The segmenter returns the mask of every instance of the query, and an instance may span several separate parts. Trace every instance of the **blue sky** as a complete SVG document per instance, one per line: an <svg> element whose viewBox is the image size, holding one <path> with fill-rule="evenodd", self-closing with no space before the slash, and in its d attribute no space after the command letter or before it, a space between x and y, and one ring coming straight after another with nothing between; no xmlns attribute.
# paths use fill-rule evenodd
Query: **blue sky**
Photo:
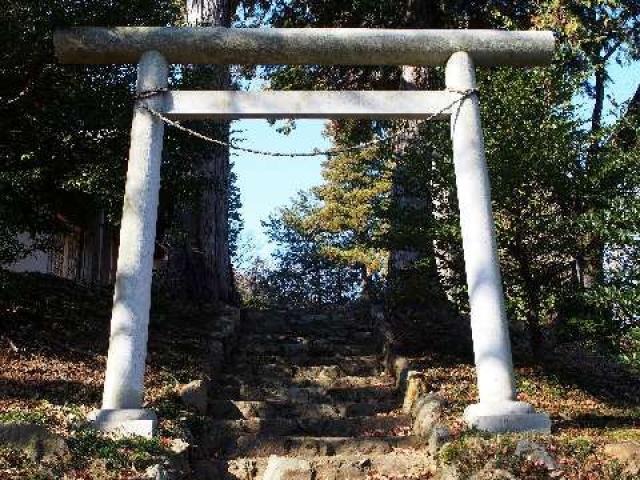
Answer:
<svg viewBox="0 0 640 480"><path fill-rule="evenodd" d="M300 191L321 183L321 163L327 157L289 158L267 157L245 153L233 157L242 203L242 216L245 223L243 238L250 237L259 253L264 255L272 251L262 230L261 222L280 207L285 205ZM262 120L243 120L234 123L233 130L242 130L238 137L245 139L241 146L271 151L290 152L311 151L315 148L326 150L331 147L331 142L323 136L324 120L296 120L296 127L290 134L286 135L277 132L275 127Z"/></svg>
<svg viewBox="0 0 640 480"><path fill-rule="evenodd" d="M264 257L273 249L263 232L260 222L289 201L298 191L307 189L322 182L321 171L321 164L324 157L302 158L274 158L242 153L233 158L243 205L241 211L245 224L245 229L242 235L244 239L249 238L256 248L257 253ZM261 120L241 120L233 123L233 130L243 130L237 137L245 139L243 146L259 149L287 152L294 151L311 151L315 148L326 149L331 146L331 142L323 136L324 122L319 120L300 120L296 122L296 128L288 135L283 135L265 121ZM612 81L608 88L608 93L616 103L626 102L634 93L640 79L640 61L630 66L611 65L610 70ZM606 108L610 112L614 106L609 101ZM585 102L585 112L589 107L589 102Z"/></svg>

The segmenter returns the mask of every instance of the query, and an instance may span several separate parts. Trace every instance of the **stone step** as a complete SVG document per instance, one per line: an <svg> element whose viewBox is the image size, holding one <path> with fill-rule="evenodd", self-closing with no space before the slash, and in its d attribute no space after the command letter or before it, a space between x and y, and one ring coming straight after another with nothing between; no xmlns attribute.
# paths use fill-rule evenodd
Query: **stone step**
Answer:
<svg viewBox="0 0 640 480"><path fill-rule="evenodd" d="M307 340L284 342L276 342L270 343L257 340L253 341L242 338L239 343L236 352L243 353L256 356L267 355L291 356L305 354L310 355L325 356L334 354L351 356L370 355L379 354L382 347L375 342L342 344L338 343L333 343L323 340Z"/></svg>
<svg viewBox="0 0 640 480"><path fill-rule="evenodd" d="M423 440L411 435L411 418L399 412L400 400L393 380L382 372L380 336L371 321L354 313L315 314L285 311L250 311L243 312L239 341L226 375L218 376L209 393L209 410L213 418L204 424L198 436L198 455L204 466L194 478L229 480L262 480L269 462L291 462L299 467L297 472L289 472L280 478L291 480L361 480L379 478L407 479L430 478L433 471L432 461L423 448Z"/></svg>
<svg viewBox="0 0 640 480"><path fill-rule="evenodd" d="M237 378L247 379L256 378L271 378L278 377L282 379L289 379L296 384L305 381L317 381L321 384L329 384L337 381L342 378L353 377L371 377L376 378L380 375L368 372L364 375L352 375L344 371L339 365L301 366L287 364L287 362L282 361L277 363L266 363L259 365L254 365L250 368L243 364L235 368L228 374L222 375L220 381L224 383L233 383L230 379Z"/></svg>
<svg viewBox="0 0 640 480"><path fill-rule="evenodd" d="M306 325L304 326L298 326L270 327L264 326L260 327L246 328L240 332L243 335L289 335L307 337L312 337L320 339L331 338L341 342L348 342L352 339L374 339L378 341L383 337L378 330L369 326L341 326L337 327L333 326Z"/></svg>
<svg viewBox="0 0 640 480"><path fill-rule="evenodd" d="M322 456L349 455L382 455L387 454L398 448L416 448L424 443L419 437L409 436L329 437L297 436L274 437L252 436L244 436L237 439L235 447L223 453L229 459L244 457L260 458L272 455L311 458Z"/></svg>
<svg viewBox="0 0 640 480"><path fill-rule="evenodd" d="M203 442L207 444L208 449L216 450L227 447L231 442L240 437L250 437L307 436L353 437L358 436L387 436L408 435L410 431L411 419L405 415L384 415L368 417L330 418L275 418L239 420L212 420L205 425L206 433Z"/></svg>
<svg viewBox="0 0 640 480"><path fill-rule="evenodd" d="M261 375L269 371L293 374L295 367L307 367L338 366L346 375L357 376L370 376L379 375L384 369L380 356L376 355L354 356L335 355L321 356L310 356L304 353L296 358L290 356L285 358L275 355L263 355L258 358L254 355L237 353L234 357L234 364L228 371L234 373L247 372Z"/></svg>
<svg viewBox="0 0 640 480"><path fill-rule="evenodd" d="M319 315L305 316L307 317L287 316L266 316L262 318L244 318L241 325L242 331L256 333L283 333L287 334L296 333L306 333L327 334L333 332L338 332L342 334L357 332L378 332L377 328L370 320L335 316Z"/></svg>
<svg viewBox="0 0 640 480"><path fill-rule="evenodd" d="M366 343L377 340L378 336L373 331L344 331L332 329L319 335L300 334L293 332L263 332L257 333L249 332L245 332L242 339L249 343L296 343L312 341L320 341L339 344L344 343L350 344L353 343Z"/></svg>
<svg viewBox="0 0 640 480"><path fill-rule="evenodd" d="M209 403L209 411L212 418L233 420L257 418L339 418L372 416L382 413L388 413L398 408L398 402L394 400L390 402L339 402L334 404L324 403L303 403L281 402L249 401L215 400Z"/></svg>
<svg viewBox="0 0 640 480"><path fill-rule="evenodd" d="M394 452L382 455L372 455L360 454L344 456L320 456L310 459L287 459L292 463L298 464L299 468L295 470L289 470L284 478L288 480L366 480L378 478L391 478L395 480L411 480L432 478L435 473L435 462L425 450L417 449L410 452ZM280 457L262 457L258 458L244 458L228 460L211 461L207 467L210 478L218 478L222 480L262 480L268 463L277 461Z"/></svg>
<svg viewBox="0 0 640 480"><path fill-rule="evenodd" d="M287 401L297 403L325 403L348 402L397 401L398 397L396 390L391 387L330 388L278 385L228 385L212 389L210 394L212 399L223 400Z"/></svg>
<svg viewBox="0 0 640 480"><path fill-rule="evenodd" d="M245 376L271 376L278 375L284 378L292 377L295 373L296 365L287 359L277 356L273 356L256 358L248 355L243 355L242 357L236 356L234 360L233 365L227 368L228 375Z"/></svg>
<svg viewBox="0 0 640 480"><path fill-rule="evenodd" d="M371 399L390 398L395 392L393 380L388 376L366 377L357 377L347 376L335 379L288 379L280 377L225 376L220 379L219 391L212 393L212 398L239 400L287 400L326 403L325 399L331 399L335 401L352 402L366 401L366 396L371 395Z"/></svg>
<svg viewBox="0 0 640 480"><path fill-rule="evenodd" d="M395 385L389 384L388 385L370 386L363 387L331 388L327 390L327 394L333 401L352 402L375 401L387 400L390 401L398 398L398 394L395 388Z"/></svg>
<svg viewBox="0 0 640 480"><path fill-rule="evenodd" d="M394 382L391 377L386 375L372 376L365 376L333 375L329 372L316 376L307 371L303 371L299 374L295 374L289 378L276 375L268 376L244 374L245 375L221 375L218 382L222 385L231 386L235 386L241 389L264 386L279 389L293 387L307 387L340 388L345 389L349 388L380 387L384 388L392 386Z"/></svg>
<svg viewBox="0 0 640 480"><path fill-rule="evenodd" d="M279 311L272 310L268 311L244 310L242 313L242 322L249 323L263 324L271 322L285 322L288 324L326 324L349 323L362 323L364 319L352 312L310 313L309 312Z"/></svg>

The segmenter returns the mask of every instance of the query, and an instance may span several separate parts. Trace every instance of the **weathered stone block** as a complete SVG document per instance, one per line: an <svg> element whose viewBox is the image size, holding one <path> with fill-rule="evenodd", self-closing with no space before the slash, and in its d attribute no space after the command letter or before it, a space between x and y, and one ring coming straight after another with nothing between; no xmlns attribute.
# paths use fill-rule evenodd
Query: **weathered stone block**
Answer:
<svg viewBox="0 0 640 480"><path fill-rule="evenodd" d="M208 401L208 386L206 382L202 380L195 380L187 384L179 385L177 391L184 405L202 415L206 414Z"/></svg>
<svg viewBox="0 0 640 480"><path fill-rule="evenodd" d="M556 460L550 455L544 447L534 442L526 440L519 440L516 446L515 455L521 457L525 458L529 461L543 466L549 470L556 470L558 467Z"/></svg>
<svg viewBox="0 0 640 480"><path fill-rule="evenodd" d="M394 377L396 381L396 388L401 391L405 390L407 383L407 376L409 371L409 367L410 363L408 359L404 357L396 357L394 361L393 367Z"/></svg>
<svg viewBox="0 0 640 480"><path fill-rule="evenodd" d="M296 459L284 457L272 456L269 459L267 467L262 480L313 480L313 473L310 462L300 459Z"/></svg>
<svg viewBox="0 0 640 480"><path fill-rule="evenodd" d="M489 468L485 467L483 469L471 476L469 480L518 480L514 475L507 471L502 469Z"/></svg>
<svg viewBox="0 0 640 480"><path fill-rule="evenodd" d="M55 461L67 455L69 451L64 439L47 430L44 426L40 425L32 424L0 423L0 445L23 451L30 458L34 461L39 462L50 462Z"/></svg>
<svg viewBox="0 0 640 480"><path fill-rule="evenodd" d="M444 400L435 395L431 394L420 398L416 404L416 408L414 411L413 434L425 439L430 439L435 428L439 426L441 421L445 404Z"/></svg>
<svg viewBox="0 0 640 480"><path fill-rule="evenodd" d="M623 442L618 442L606 445L604 448L604 453L608 456L618 461L623 467L625 472L632 476L640 476L640 442L636 441L625 441Z"/></svg>
<svg viewBox="0 0 640 480"><path fill-rule="evenodd" d="M409 415L412 411L413 407L418 398L428 392L428 386L425 377L421 372L415 371L408 371L407 376L407 387L405 393L403 405L403 411Z"/></svg>
<svg viewBox="0 0 640 480"><path fill-rule="evenodd" d="M217 375L221 370L224 363L225 355L225 348L223 342L216 340L209 340L208 344L207 363L208 363L209 375L213 377Z"/></svg>
<svg viewBox="0 0 640 480"><path fill-rule="evenodd" d="M162 464L158 464L148 467L145 471L145 478L152 480L169 480L169 476L167 471Z"/></svg>
<svg viewBox="0 0 640 480"><path fill-rule="evenodd" d="M451 434L449 428L443 425L439 424L432 429L431 434L429 438L428 448L430 453L435 456L438 451L448 442L451 440Z"/></svg>

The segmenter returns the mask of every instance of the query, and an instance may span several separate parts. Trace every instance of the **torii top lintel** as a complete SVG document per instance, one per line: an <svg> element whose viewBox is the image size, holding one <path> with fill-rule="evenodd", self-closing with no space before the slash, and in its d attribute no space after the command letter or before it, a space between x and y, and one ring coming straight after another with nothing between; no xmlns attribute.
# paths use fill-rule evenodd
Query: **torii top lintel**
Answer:
<svg viewBox="0 0 640 480"><path fill-rule="evenodd" d="M543 65L550 63L555 47L554 33L547 31L363 29L340 28L232 28L210 27L77 27L58 31L54 35L55 52L61 63L72 64L112 64L137 63L144 51L157 50L171 63L188 64L301 64L350 65L443 65L452 54L458 51L465 51L471 55L478 66L502 65L525 66Z"/></svg>

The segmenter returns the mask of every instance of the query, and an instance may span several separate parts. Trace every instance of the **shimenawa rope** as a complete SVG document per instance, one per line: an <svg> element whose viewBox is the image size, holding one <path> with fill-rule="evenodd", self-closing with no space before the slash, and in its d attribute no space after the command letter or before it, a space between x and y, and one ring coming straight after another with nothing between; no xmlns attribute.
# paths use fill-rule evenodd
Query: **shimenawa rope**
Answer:
<svg viewBox="0 0 640 480"><path fill-rule="evenodd" d="M373 146L388 142L401 137L407 132L403 129L398 131L391 135L377 138L371 141L362 143L354 146L335 148L328 150L315 150L311 152L278 152L248 148L239 146L232 142L226 142L210 137L168 118L160 112L156 110L144 103L141 102L137 104L168 125L201 140L238 151L264 156L275 157L287 157L291 158L302 157L331 156L357 151L361 151ZM425 122L432 120L450 109L467 98L478 93L477 89L458 90L454 89L447 89L447 91L460 94L460 96L449 104L424 119ZM166 93L169 89L158 89L139 93L136 97L137 100L144 100L160 94Z"/></svg>

